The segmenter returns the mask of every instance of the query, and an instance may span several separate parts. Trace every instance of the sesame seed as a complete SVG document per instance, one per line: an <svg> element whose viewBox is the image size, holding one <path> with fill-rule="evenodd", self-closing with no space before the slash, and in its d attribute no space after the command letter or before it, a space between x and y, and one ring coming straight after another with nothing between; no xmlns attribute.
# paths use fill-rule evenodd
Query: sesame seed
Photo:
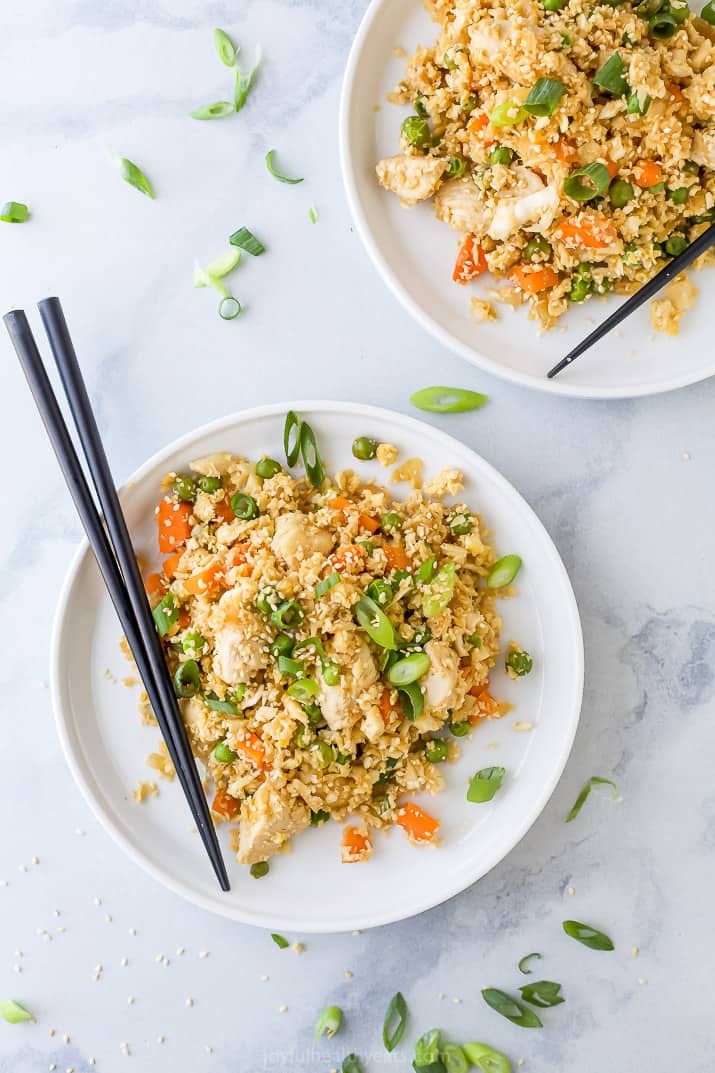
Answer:
<svg viewBox="0 0 715 1073"><path fill-rule="evenodd" d="M129 933L131 936L135 936L138 934L137 933L136 929L132 928L129 928Z"/></svg>
<svg viewBox="0 0 715 1073"><path fill-rule="evenodd" d="M287 1005L282 1005L278 1008L278 1012L282 1014L288 1011L288 1009Z"/></svg>
<svg viewBox="0 0 715 1073"><path fill-rule="evenodd" d="M65 1044L69 1044L70 1042L70 1037L67 1033L62 1035L62 1040Z"/></svg>
<svg viewBox="0 0 715 1073"><path fill-rule="evenodd" d="M128 1005L133 1005L135 1002L135 997L131 995L127 997L127 1001Z"/></svg>
<svg viewBox="0 0 715 1073"><path fill-rule="evenodd" d="M92 1057L88 1058L88 1064L92 1065L92 1066L96 1065L96 1059L95 1057Z"/></svg>
<svg viewBox="0 0 715 1073"><path fill-rule="evenodd" d="M162 1034L160 1034L157 1038L157 1043L162 1044L165 1042L166 1037Z"/></svg>
<svg viewBox="0 0 715 1073"><path fill-rule="evenodd" d="M270 979L268 975L261 975L259 978L260 982L266 982Z"/></svg>
<svg viewBox="0 0 715 1073"><path fill-rule="evenodd" d="M210 1045L206 1045L206 1049L205 1047L207 1053L211 1054L214 1052L214 1048Z"/></svg>
<svg viewBox="0 0 715 1073"><path fill-rule="evenodd" d="M59 910L57 909L53 909L52 913L54 917L58 917L61 915Z"/></svg>
<svg viewBox="0 0 715 1073"><path fill-rule="evenodd" d="M572 897L575 893L575 889L572 885L567 888L567 893Z"/></svg>
<svg viewBox="0 0 715 1073"><path fill-rule="evenodd" d="M57 1069L56 1063L52 1063L49 1065L49 1069L50 1073L54 1073L52 1072Z"/></svg>
<svg viewBox="0 0 715 1073"><path fill-rule="evenodd" d="M22 973L22 967L18 964L13 965L13 967L14 973Z"/></svg>
<svg viewBox="0 0 715 1073"><path fill-rule="evenodd" d="M128 964L128 960L125 956L120 959L120 966L125 968Z"/></svg>
<svg viewBox="0 0 715 1073"><path fill-rule="evenodd" d="M28 871L28 867L26 865L22 864L17 869L21 872L26 872Z"/></svg>
<svg viewBox="0 0 715 1073"><path fill-rule="evenodd" d="M112 918L111 914L105 914L105 919L107 923L112 923L113 918Z"/></svg>
<svg viewBox="0 0 715 1073"><path fill-rule="evenodd" d="M645 985L648 983L647 979L641 977L641 978L638 979L638 983L641 985Z"/></svg>
<svg viewBox="0 0 715 1073"><path fill-rule="evenodd" d="M199 958L204 959L208 957L210 952L206 951L202 951L198 954Z"/></svg>
<svg viewBox="0 0 715 1073"><path fill-rule="evenodd" d="M176 951L177 956L182 956L185 952L185 948L183 947L178 947Z"/></svg>
<svg viewBox="0 0 715 1073"><path fill-rule="evenodd" d="M189 997L185 1000L185 1004L187 1007L191 1007L195 1004L193 998Z"/></svg>
<svg viewBox="0 0 715 1073"><path fill-rule="evenodd" d="M452 1000L451 1000L453 1004L461 1004L462 1000L460 997L453 997Z"/></svg>
<svg viewBox="0 0 715 1073"><path fill-rule="evenodd" d="M351 934L354 936L358 936L361 935L361 931L359 930L353 930Z"/></svg>
<svg viewBox="0 0 715 1073"><path fill-rule="evenodd" d="M344 974L345 978L348 979L352 979L353 975L352 971L348 970L346 970Z"/></svg>
<svg viewBox="0 0 715 1073"><path fill-rule="evenodd" d="M6 880L2 879L1 881L0 879L0 887L6 887L8 886L8 882Z"/></svg>
<svg viewBox="0 0 715 1073"><path fill-rule="evenodd" d="M639 953L639 948L635 945L631 950L631 956L635 958L636 957L638 957Z"/></svg>
<svg viewBox="0 0 715 1073"><path fill-rule="evenodd" d="M37 856L33 856L30 862L34 865L39 865L40 861L38 857Z"/></svg>
<svg viewBox="0 0 715 1073"><path fill-rule="evenodd" d="M56 1031L54 1028L50 1028L49 1031L49 1035L50 1037L54 1037L56 1033Z"/></svg>
<svg viewBox="0 0 715 1073"><path fill-rule="evenodd" d="M297 954L301 954L306 949L303 943L298 942L292 945L293 951Z"/></svg>
<svg viewBox="0 0 715 1073"><path fill-rule="evenodd" d="M95 896L93 900L95 905L99 907L102 903L102 899L97 896Z"/></svg>

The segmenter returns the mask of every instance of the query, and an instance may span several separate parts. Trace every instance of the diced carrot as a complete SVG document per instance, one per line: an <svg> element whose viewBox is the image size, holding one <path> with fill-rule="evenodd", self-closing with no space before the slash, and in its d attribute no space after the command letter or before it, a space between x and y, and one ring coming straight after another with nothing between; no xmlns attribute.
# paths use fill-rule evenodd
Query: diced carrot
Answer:
<svg viewBox="0 0 715 1073"><path fill-rule="evenodd" d="M341 863L360 863L370 858L372 851L372 843L366 831L354 826L347 826L343 831L341 850Z"/></svg>
<svg viewBox="0 0 715 1073"><path fill-rule="evenodd" d="M243 565L247 562L248 553L251 547L250 542L235 544L228 553L225 562L225 571L235 567Z"/></svg>
<svg viewBox="0 0 715 1073"><path fill-rule="evenodd" d="M176 576L179 562L183 555L183 551L179 551L165 560L163 566L163 571L167 578L174 579Z"/></svg>
<svg viewBox="0 0 715 1073"><path fill-rule="evenodd" d="M335 512L342 513L348 510L355 509L355 504L346 498L341 496L336 496L330 501L329 505Z"/></svg>
<svg viewBox="0 0 715 1073"><path fill-rule="evenodd" d="M477 710L469 716L469 721L472 725L478 723L481 719L493 716L498 710L498 705L496 701L489 692L489 683L487 682L472 687L469 691L470 695L477 699Z"/></svg>
<svg viewBox="0 0 715 1073"><path fill-rule="evenodd" d="M487 268L487 263L484 251L479 244L475 244L473 235L468 235L459 250L453 272L453 280L458 283L464 284L479 277Z"/></svg>
<svg viewBox="0 0 715 1073"><path fill-rule="evenodd" d="M417 843L428 842L433 839L440 826L440 822L411 801L397 810L395 822L402 827L410 840Z"/></svg>
<svg viewBox="0 0 715 1073"><path fill-rule="evenodd" d="M236 751L254 764L257 768L262 769L265 763L265 748L261 739L251 731L247 729L240 731L236 737L235 744Z"/></svg>
<svg viewBox="0 0 715 1073"><path fill-rule="evenodd" d="M203 569L184 579L183 584L185 591L191 595L206 595L215 591L220 587L224 570L224 566L220 561L216 560Z"/></svg>
<svg viewBox="0 0 715 1073"><path fill-rule="evenodd" d="M342 548L331 557L331 562L335 569L340 573L356 574L362 571L365 562L366 554L365 549L359 545L352 544Z"/></svg>
<svg viewBox="0 0 715 1073"><path fill-rule="evenodd" d="M145 591L150 598L155 597L161 593L163 594L166 588L166 583L164 577L159 573L151 573L145 577L144 585Z"/></svg>
<svg viewBox="0 0 715 1073"><path fill-rule="evenodd" d="M335 512L344 515L348 512L358 510L357 506L351 501L341 496L337 496L329 503ZM379 528L380 524L378 520L362 512L359 512L358 520L359 528L363 529L372 533L376 532Z"/></svg>
<svg viewBox="0 0 715 1073"><path fill-rule="evenodd" d="M376 519L362 512L360 512L358 519L359 528L367 531L374 534L380 527L380 522Z"/></svg>
<svg viewBox="0 0 715 1073"><path fill-rule="evenodd" d="M382 549L386 555L388 569L407 570L410 565L410 560L404 548L400 546L386 545Z"/></svg>
<svg viewBox="0 0 715 1073"><path fill-rule="evenodd" d="M380 713L384 724L387 726L391 723L398 709L393 699L394 692L391 688L387 687L382 692L379 705L380 709Z"/></svg>
<svg viewBox="0 0 715 1073"><path fill-rule="evenodd" d="M212 811L226 820L234 820L238 815L240 811L240 803L236 798L232 796L224 789L220 789L215 796L211 808Z"/></svg>
<svg viewBox="0 0 715 1073"><path fill-rule="evenodd" d="M185 608L180 608L177 620L177 625L180 630L186 629L189 625L191 621L191 617L188 610Z"/></svg>
<svg viewBox="0 0 715 1073"><path fill-rule="evenodd" d="M510 274L509 278L518 287L527 294L536 294L548 288L555 286L559 281L558 273L549 265L531 265L522 263L516 266Z"/></svg>
<svg viewBox="0 0 715 1073"><path fill-rule="evenodd" d="M605 164L609 172L611 179L613 179L617 176L619 169L617 164L606 158Z"/></svg>
<svg viewBox="0 0 715 1073"><path fill-rule="evenodd" d="M554 147L555 154L558 160L565 163L574 163L577 159L577 154L576 150L570 142L564 138L559 138Z"/></svg>
<svg viewBox="0 0 715 1073"><path fill-rule="evenodd" d="M187 540L191 532L190 518L192 513L192 507L190 503L181 502L169 496L162 498L156 513L158 528L158 534L159 550L161 554L170 554L176 551L177 547Z"/></svg>
<svg viewBox="0 0 715 1073"><path fill-rule="evenodd" d="M642 188L649 188L660 183L663 179L663 170L660 164L654 161L644 159L636 162L634 170L635 178L636 183Z"/></svg>
<svg viewBox="0 0 715 1073"><path fill-rule="evenodd" d="M576 216L563 220L556 229L557 234L566 245L575 248L604 248L610 246L618 237L617 231L609 219L600 213L593 211L580 213Z"/></svg>
<svg viewBox="0 0 715 1073"><path fill-rule="evenodd" d="M666 83L666 89L671 100L678 105L684 103L685 98L679 86L674 83Z"/></svg>
<svg viewBox="0 0 715 1073"><path fill-rule="evenodd" d="M489 125L489 117L485 112L480 112L473 116L469 121L467 125L468 132L473 135L477 135Z"/></svg>

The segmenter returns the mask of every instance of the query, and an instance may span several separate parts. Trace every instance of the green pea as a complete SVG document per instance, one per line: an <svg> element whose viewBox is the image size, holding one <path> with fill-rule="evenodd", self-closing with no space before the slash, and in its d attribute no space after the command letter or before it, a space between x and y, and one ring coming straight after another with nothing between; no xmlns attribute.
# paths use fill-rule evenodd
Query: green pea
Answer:
<svg viewBox="0 0 715 1073"><path fill-rule="evenodd" d="M687 239L682 235L674 233L665 241L665 252L671 257L677 257L687 249L689 244Z"/></svg>
<svg viewBox="0 0 715 1073"><path fill-rule="evenodd" d="M323 678L327 686L335 686L339 684L341 675L339 665L331 661L325 661L322 666Z"/></svg>
<svg viewBox="0 0 715 1073"><path fill-rule="evenodd" d="M173 681L176 695L181 698L188 698L194 696L198 691L200 687L200 670L198 664L193 660L187 660L179 665L174 674Z"/></svg>
<svg viewBox="0 0 715 1073"><path fill-rule="evenodd" d="M467 112L471 112L479 106L479 97L473 95L466 98L465 102L461 106L463 111Z"/></svg>
<svg viewBox="0 0 715 1073"><path fill-rule="evenodd" d="M522 677L529 674L533 668L533 660L528 652L521 650L512 650L506 655L505 664L506 669L511 671L519 677Z"/></svg>
<svg viewBox="0 0 715 1073"><path fill-rule="evenodd" d="M284 633L279 633L270 644L270 652L274 659L278 659L279 656L291 656L294 646L294 641L290 636Z"/></svg>
<svg viewBox="0 0 715 1073"><path fill-rule="evenodd" d="M173 492L179 500L186 502L195 502L197 491L196 483L191 476L183 474L178 474L175 478L173 484Z"/></svg>
<svg viewBox="0 0 715 1073"><path fill-rule="evenodd" d="M472 647L481 648L482 644L482 640L479 634L475 633L466 638L468 644Z"/></svg>
<svg viewBox="0 0 715 1073"><path fill-rule="evenodd" d="M269 873L270 867L268 861L256 862L250 866L250 875L255 879L259 879L264 877Z"/></svg>
<svg viewBox="0 0 715 1073"><path fill-rule="evenodd" d="M274 587L267 587L259 592L255 601L255 606L257 610L266 615L271 615L279 604L280 598Z"/></svg>
<svg viewBox="0 0 715 1073"><path fill-rule="evenodd" d="M698 176L700 173L700 166L696 162L692 160L687 159L682 162L682 168L686 173L691 174Z"/></svg>
<svg viewBox="0 0 715 1073"><path fill-rule="evenodd" d="M200 476L197 482L199 489L204 492L210 494L217 492L222 487L221 478L214 476Z"/></svg>
<svg viewBox="0 0 715 1073"><path fill-rule="evenodd" d="M355 458L364 461L374 459L376 455L379 444L376 440L366 436L361 436L354 439L352 446L352 453Z"/></svg>
<svg viewBox="0 0 715 1073"><path fill-rule="evenodd" d="M522 252L523 259L528 262L532 262L543 259L549 259L552 254L552 249L551 245L544 237L539 235L532 238L527 242Z"/></svg>
<svg viewBox="0 0 715 1073"><path fill-rule="evenodd" d="M311 745L313 738L313 733L310 728L301 724L297 729L294 735L294 741L297 747L301 749L306 749Z"/></svg>
<svg viewBox="0 0 715 1073"><path fill-rule="evenodd" d="M256 463L256 474L263 479L270 479L282 471L282 466L276 461L268 457L264 457Z"/></svg>
<svg viewBox="0 0 715 1073"><path fill-rule="evenodd" d="M387 606L393 598L394 594L393 586L386 580L380 578L372 580L367 588L367 595L377 603L381 607Z"/></svg>
<svg viewBox="0 0 715 1073"><path fill-rule="evenodd" d="M514 158L514 152L511 148L504 146L495 146L490 152L488 159L489 165L503 165L507 166L511 164Z"/></svg>
<svg viewBox="0 0 715 1073"><path fill-rule="evenodd" d="M233 763L237 758L237 753L232 750L225 741L217 743L214 749L214 756L216 760L222 763Z"/></svg>
<svg viewBox="0 0 715 1073"><path fill-rule="evenodd" d="M566 4L566 0L543 0L544 8L548 11L552 11L552 12L561 10Z"/></svg>
<svg viewBox="0 0 715 1073"><path fill-rule="evenodd" d="M470 513L466 510L460 510L451 514L448 519L448 523L451 530L454 535L467 535L472 531L473 525Z"/></svg>
<svg viewBox="0 0 715 1073"><path fill-rule="evenodd" d="M320 756L320 766L324 769L328 767L334 760L334 755L332 747L326 742L321 739L314 744Z"/></svg>
<svg viewBox="0 0 715 1073"><path fill-rule="evenodd" d="M454 721L450 718L448 722L448 726L450 731L454 736L459 737L466 736L472 727L468 721Z"/></svg>
<svg viewBox="0 0 715 1073"><path fill-rule="evenodd" d="M323 717L322 712L318 704L314 703L309 703L301 705L308 718L309 722L312 726L316 726L323 722Z"/></svg>
<svg viewBox="0 0 715 1073"><path fill-rule="evenodd" d="M631 183L623 180L616 180L611 185L609 191L609 195L611 202L615 208L622 208L633 199L635 192Z"/></svg>
<svg viewBox="0 0 715 1073"><path fill-rule="evenodd" d="M251 520L259 516L259 508L254 498L244 493L239 492L232 496L230 502L231 510L236 517L241 520Z"/></svg>
<svg viewBox="0 0 715 1073"><path fill-rule="evenodd" d="M462 158L456 157L449 157L449 166L446 175L446 179L461 177L464 173L466 169L466 163Z"/></svg>
<svg viewBox="0 0 715 1073"><path fill-rule="evenodd" d="M382 515L380 524L383 531L386 532L399 531L402 527L402 520L397 512L390 511Z"/></svg>
<svg viewBox="0 0 715 1073"><path fill-rule="evenodd" d="M581 302L585 300L591 292L592 288L592 281L580 275L573 275L571 282L571 286L568 297L573 302Z"/></svg>
<svg viewBox="0 0 715 1073"><path fill-rule="evenodd" d="M681 205L685 204L687 202L689 195L689 188L685 187L680 187L678 188L672 189L667 192L667 196L674 204Z"/></svg>
<svg viewBox="0 0 715 1073"><path fill-rule="evenodd" d="M432 763L436 763L446 760L448 753L448 747L446 742L442 739L432 739L425 744L425 755L428 761Z"/></svg>
<svg viewBox="0 0 715 1073"><path fill-rule="evenodd" d="M401 128L402 133L406 140L413 146L419 148L424 146L429 143L431 136L429 125L427 121L419 116L413 115L406 118L403 122Z"/></svg>

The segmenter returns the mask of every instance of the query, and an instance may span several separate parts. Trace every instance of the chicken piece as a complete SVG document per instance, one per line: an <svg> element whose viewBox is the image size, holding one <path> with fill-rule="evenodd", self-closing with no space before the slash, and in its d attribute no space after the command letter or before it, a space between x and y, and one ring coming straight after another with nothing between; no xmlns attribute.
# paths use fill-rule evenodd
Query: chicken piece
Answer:
<svg viewBox="0 0 715 1073"><path fill-rule="evenodd" d="M327 530L320 529L306 520L305 516L297 511L279 516L276 522L272 545L274 553L286 562L289 567L296 569L302 561L317 553L327 556L332 549L333 537Z"/></svg>
<svg viewBox="0 0 715 1073"><path fill-rule="evenodd" d="M253 634L246 628L228 624L216 633L213 666L214 673L228 685L235 685L246 681L252 674L268 665L268 655L265 649L266 643L258 633Z"/></svg>
<svg viewBox="0 0 715 1073"><path fill-rule="evenodd" d="M430 708L436 710L444 710L455 706L456 700L455 693L458 681L459 665L457 655L447 644L433 640L426 644L424 650L431 660L431 667L421 682L426 704Z"/></svg>
<svg viewBox="0 0 715 1073"><path fill-rule="evenodd" d="M453 7L453 0L423 0L424 6L426 10L434 21L438 22L444 25L448 23L450 13Z"/></svg>
<svg viewBox="0 0 715 1073"><path fill-rule="evenodd" d="M354 632L346 637L340 633L336 639L332 652L341 664L341 680L337 686L327 686L321 679L321 691L318 699L323 716L331 730L336 731L350 728L363 714L354 702L353 698L361 694L377 681L378 673L368 645Z"/></svg>
<svg viewBox="0 0 715 1073"><path fill-rule="evenodd" d="M410 156L403 153L380 161L375 168L381 185L399 196L405 205L412 205L430 198L436 191L448 166L448 160L439 158Z"/></svg>
<svg viewBox="0 0 715 1073"><path fill-rule="evenodd" d="M651 320L653 329L671 336L677 336L679 331L679 323L683 313L694 305L698 294L698 289L687 277L683 271L662 291L664 297L651 301Z"/></svg>
<svg viewBox="0 0 715 1073"><path fill-rule="evenodd" d="M226 473L233 460L233 456L227 452L216 452L216 453L206 456L191 462L189 467L192 471L201 475L210 476L221 476Z"/></svg>
<svg viewBox="0 0 715 1073"><path fill-rule="evenodd" d="M438 218L460 233L484 234L491 221L491 212L484 202L482 193L470 178L456 178L443 183L435 197L435 212Z"/></svg>
<svg viewBox="0 0 715 1073"><path fill-rule="evenodd" d="M499 198L494 216L488 230L489 235L494 239L503 241L522 228L543 233L551 226L559 206L559 190L556 184L544 185L536 174L529 169L522 167L517 170L521 189L515 194Z"/></svg>
<svg viewBox="0 0 715 1073"><path fill-rule="evenodd" d="M715 129L709 130L698 130L694 133L692 146L691 157L693 161L698 164L710 169L715 170Z"/></svg>
<svg viewBox="0 0 715 1073"><path fill-rule="evenodd" d="M288 799L265 781L255 793L243 803L240 814L237 861L243 864L252 864L264 861L282 847L290 837L307 827L310 821L310 812L304 803L297 799Z"/></svg>
<svg viewBox="0 0 715 1073"><path fill-rule="evenodd" d="M504 20L491 18L479 20L474 27L470 27L469 36L470 40L469 51L472 62L478 66L492 66L494 60L508 42L508 36L509 24Z"/></svg>

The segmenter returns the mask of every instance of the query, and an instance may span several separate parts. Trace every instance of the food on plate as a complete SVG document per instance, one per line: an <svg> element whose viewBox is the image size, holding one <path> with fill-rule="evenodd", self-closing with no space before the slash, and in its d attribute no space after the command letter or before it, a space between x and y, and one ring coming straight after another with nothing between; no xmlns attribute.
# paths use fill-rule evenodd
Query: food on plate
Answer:
<svg viewBox="0 0 715 1073"><path fill-rule="evenodd" d="M378 181L409 206L431 199L437 217L462 236L452 273L460 286L486 275L507 283L489 295L498 301L526 305L543 328L552 328L571 305L608 293L632 294L712 223L715 216L715 19L711 3L697 16L680 0L643 0L639 4L564 0L425 0L427 8L440 25L434 45L418 48L408 60L405 75L389 99L414 110L402 123L399 152L376 165ZM476 321L494 320L495 311L489 302L478 299L471 304ZM677 326L677 311L657 309L657 326L670 331Z"/></svg>
<svg viewBox="0 0 715 1073"><path fill-rule="evenodd" d="M163 567L147 577L147 590L193 750L216 785L212 808L217 817L238 824L234 842L239 862L253 866L256 878L267 873L260 865L286 845L291 836L332 819L352 822L344 828L341 853L344 863L367 861L374 850L371 829L398 825L413 844L434 843L441 823L412 797L421 792L437 793L444 785L439 763L457 756L456 740L487 718L498 718L511 707L491 696L489 675L497 660L502 623L495 600L508 594L522 560L512 554L499 559L482 521L466 504L446 505L444 497L463 489L462 474L451 468L431 480L433 499L416 487L400 502L389 491L349 470L325 476L310 426L290 414L284 443L297 461L293 440L300 445L309 478L292 476L272 457L253 462L225 451L192 461L186 472L167 475L156 513Z"/></svg>

